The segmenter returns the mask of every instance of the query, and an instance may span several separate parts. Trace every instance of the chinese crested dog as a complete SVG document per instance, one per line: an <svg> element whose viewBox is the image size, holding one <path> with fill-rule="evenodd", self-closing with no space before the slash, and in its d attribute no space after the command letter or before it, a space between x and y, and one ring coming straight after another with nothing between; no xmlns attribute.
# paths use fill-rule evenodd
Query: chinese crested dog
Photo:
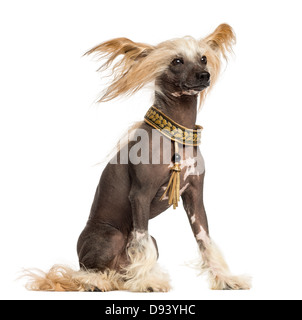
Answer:
<svg viewBox="0 0 302 320"><path fill-rule="evenodd" d="M172 206L176 208L181 198L200 252L200 272L208 274L211 289L221 290L228 289L233 290L250 289L250 281L249 277L232 275L221 253L209 235L208 223L203 201L203 190L205 170L204 163L199 147L202 127L195 125L199 107L217 80L223 61L232 50L232 46L235 42L235 35L230 25L222 24L211 34L198 40L188 36L163 42L155 46L142 43L137 43L125 38L118 38L103 43L90 50L87 54L93 54L105 62L99 71L112 70L112 79L99 101L106 102L123 95L131 95L152 82L155 86L153 106L147 112L144 120L133 127L126 143L121 144L115 155L103 171L95 196L87 224L79 238L77 246L80 268L76 271L61 265L55 265L48 273L27 271L30 278L26 288L33 290L60 291L98 291L127 290L137 292L165 292L170 290L169 276L157 265L158 249L156 241L148 232L148 222Z"/></svg>

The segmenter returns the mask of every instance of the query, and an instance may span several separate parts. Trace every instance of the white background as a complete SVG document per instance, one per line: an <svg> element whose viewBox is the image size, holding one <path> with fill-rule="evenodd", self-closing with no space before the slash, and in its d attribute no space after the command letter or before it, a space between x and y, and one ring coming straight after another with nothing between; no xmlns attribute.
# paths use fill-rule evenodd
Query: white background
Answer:
<svg viewBox="0 0 302 320"><path fill-rule="evenodd" d="M301 92L302 64L300 1L192 1L167 0L163 1L26 1L1 1L0 10L1 49L0 54L0 146L1 150L0 181L0 260L0 297L5 299L301 299L302 271L301 244L302 213L301 196L302 161L301 144L302 131L301 126L302 105ZM22 281L15 281L22 268L36 267L47 271L54 263L64 263L77 268L76 241L86 222L103 165L94 166L102 161L124 131L133 121L140 120L152 102L152 92L144 90L133 97L99 105L93 104L102 88L101 76L94 71L101 65L81 56L91 47L111 38L125 36L135 41L156 44L167 39L191 35L197 38L205 36L223 22L230 23L237 35L235 53L199 115L198 123L204 126L202 150L206 163L205 200L212 237L222 250L233 272L250 274L253 278L253 290L246 292L210 292L204 277L197 278L194 270L184 266L184 262L197 258L197 248L183 209L168 211L150 223L150 232L158 241L161 263L171 275L173 290L166 294L137 294L125 292L115 292L103 294L75 293L38 293L25 291ZM119 128L109 134L109 128Z"/></svg>

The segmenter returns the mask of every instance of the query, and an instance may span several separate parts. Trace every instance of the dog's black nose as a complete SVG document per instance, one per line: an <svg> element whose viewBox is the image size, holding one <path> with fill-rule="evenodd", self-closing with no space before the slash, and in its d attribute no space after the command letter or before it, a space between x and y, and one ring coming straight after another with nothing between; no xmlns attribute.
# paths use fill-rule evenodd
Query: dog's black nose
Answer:
<svg viewBox="0 0 302 320"><path fill-rule="evenodd" d="M210 73L205 71L203 72L197 73L196 75L197 79L201 81L203 83L208 83L210 79Z"/></svg>

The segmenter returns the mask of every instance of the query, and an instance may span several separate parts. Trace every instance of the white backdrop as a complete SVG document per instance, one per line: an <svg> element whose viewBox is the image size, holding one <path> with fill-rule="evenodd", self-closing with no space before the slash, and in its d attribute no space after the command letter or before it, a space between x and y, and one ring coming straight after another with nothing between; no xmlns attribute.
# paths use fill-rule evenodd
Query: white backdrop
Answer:
<svg viewBox="0 0 302 320"><path fill-rule="evenodd" d="M301 95L302 55L299 1L261 1L174 0L158 1L37 1L1 1L0 8L1 48L0 53L0 144L1 148L0 169L0 229L1 259L0 268L1 298L6 299L271 299L301 298L300 288L302 284L301 231L302 216L301 193L302 163L301 140ZM102 88L100 75L95 72L99 64L81 56L91 47L110 38L124 36L136 41L156 44L167 39L191 35L198 38L207 35L223 22L230 23L237 35L235 54L199 115L198 122L204 126L202 150L206 163L205 200L212 237L220 247L234 273L247 273L253 276L253 290L246 292L210 292L204 278L197 278L194 270L184 266L184 262L197 258L197 248L183 209L171 210L150 222L150 233L157 239L160 252L160 263L169 271L174 289L168 294L136 294L125 292L98 294L26 292L21 281L15 281L22 268L35 267L46 270L56 263L65 263L77 268L76 241L87 220L94 193L104 165L94 165L103 160L123 132L133 121L140 120L150 105L152 93L145 89L133 97L99 105L93 104ZM113 124L121 128L111 136L105 133Z"/></svg>

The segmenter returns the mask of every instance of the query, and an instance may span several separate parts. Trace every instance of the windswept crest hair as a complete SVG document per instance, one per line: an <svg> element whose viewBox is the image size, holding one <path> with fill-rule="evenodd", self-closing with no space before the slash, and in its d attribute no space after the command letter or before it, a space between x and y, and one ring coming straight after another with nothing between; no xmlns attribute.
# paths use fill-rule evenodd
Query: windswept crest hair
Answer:
<svg viewBox="0 0 302 320"><path fill-rule="evenodd" d="M211 86L200 93L200 103L202 103L206 95L216 81L220 71L221 65L221 56L227 61L227 53L232 52L232 46L235 42L235 35L231 27L226 24L221 24L215 31L203 39L197 40L191 37L187 37L170 40L161 43L156 46L143 43L137 43L125 38L117 38L104 42L88 51L85 55L95 54L97 59L104 60L104 64L97 71L104 71L111 68L113 78L103 93L98 102L104 102L109 101L122 95L132 95L143 87L149 83L154 82L168 67L174 57L178 55L180 50L184 54L189 53L192 49L201 50L208 58L208 65L211 75Z"/></svg>

